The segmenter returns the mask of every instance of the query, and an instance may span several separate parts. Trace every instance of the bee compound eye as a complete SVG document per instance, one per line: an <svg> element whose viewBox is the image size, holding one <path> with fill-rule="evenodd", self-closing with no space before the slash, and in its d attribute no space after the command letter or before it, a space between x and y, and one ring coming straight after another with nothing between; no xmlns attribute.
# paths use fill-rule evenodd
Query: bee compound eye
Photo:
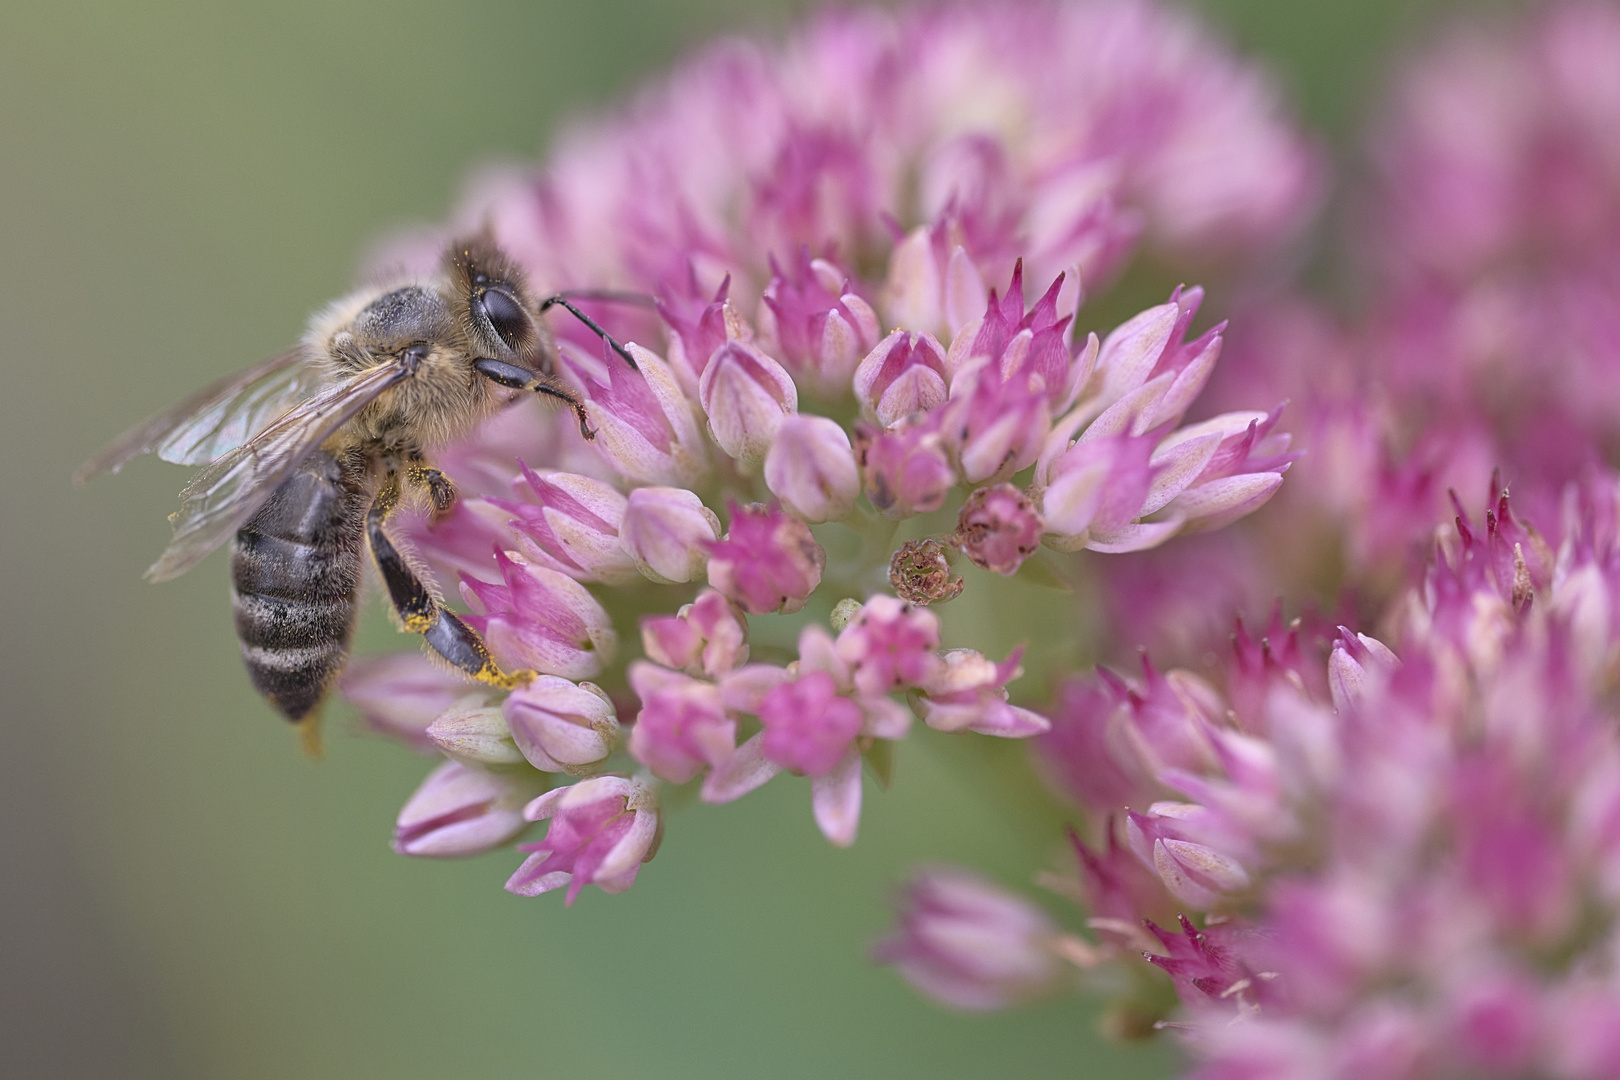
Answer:
<svg viewBox="0 0 1620 1080"><path fill-rule="evenodd" d="M515 350L530 336L531 328L529 316L511 295L501 290L492 289L484 292L480 299L482 311L495 331L509 347Z"/></svg>

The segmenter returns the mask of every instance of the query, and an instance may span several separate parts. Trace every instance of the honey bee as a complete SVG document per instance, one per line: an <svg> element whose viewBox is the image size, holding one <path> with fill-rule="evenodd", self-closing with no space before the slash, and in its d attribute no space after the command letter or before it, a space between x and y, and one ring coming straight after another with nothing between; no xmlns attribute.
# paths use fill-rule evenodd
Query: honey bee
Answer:
<svg viewBox="0 0 1620 1080"><path fill-rule="evenodd" d="M400 280L355 292L318 314L300 344L209 386L125 433L77 471L77 483L152 451L168 462L204 466L182 492L171 543L145 574L153 582L177 578L230 538L234 612L241 653L255 688L287 719L300 724L310 717L347 660L365 547L369 548L400 621L452 665L481 682L508 689L532 680L533 671L502 671L477 633L436 599L384 530L407 485L424 492L436 520L449 512L457 498L453 482L429 463L426 452L465 433L524 390L554 398L573 409L585 439L593 438L583 400L558 377L555 343L541 316L554 305L568 309L634 369L632 355L562 294L536 301L517 265L485 235L451 245L436 276Z"/></svg>

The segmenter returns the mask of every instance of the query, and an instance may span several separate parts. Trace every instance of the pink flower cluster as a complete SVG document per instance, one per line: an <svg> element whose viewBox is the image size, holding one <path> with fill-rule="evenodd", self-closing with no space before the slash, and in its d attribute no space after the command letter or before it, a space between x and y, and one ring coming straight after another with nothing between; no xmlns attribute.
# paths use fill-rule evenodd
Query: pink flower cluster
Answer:
<svg viewBox="0 0 1620 1080"><path fill-rule="evenodd" d="M1095 292L1143 237L1170 257L1257 259L1297 231L1317 192L1315 155L1282 116L1266 80L1205 40L1194 22L1141 2L946 6L824 15L778 47L734 40L704 51L626 111L567 139L543 170L483 181L456 223L486 227L542 292L573 286L641 292L653 306L580 298L635 358L629 366L573 323L556 320L561 374L580 390L594 439L519 409L439 457L462 494L448 519L408 526L418 554L459 588L497 662L541 674L501 700L403 660L356 664L346 686L373 724L452 759L407 805L396 846L409 854L465 854L510 841L531 820L550 825L508 887L518 893L628 887L661 831L660 786L697 784L705 802L732 801L784 771L809 778L816 821L832 843L851 844L858 828L864 762L882 777L914 718L939 731L1022 738L1046 731L1046 718L1010 695L1023 652L998 660L953 644L950 615L928 608L1047 559L1070 577L1077 551L1133 551L1249 514L1274 494L1293 458L1274 412L1238 411L1184 425L1221 352L1224 324L1195 331L1203 291L1187 287L1104 337L1076 332L1083 280ZM392 255L407 264L443 238L401 242ZM759 619L766 622L775 647L749 661ZM1026 300L1026 268L1045 291Z"/></svg>

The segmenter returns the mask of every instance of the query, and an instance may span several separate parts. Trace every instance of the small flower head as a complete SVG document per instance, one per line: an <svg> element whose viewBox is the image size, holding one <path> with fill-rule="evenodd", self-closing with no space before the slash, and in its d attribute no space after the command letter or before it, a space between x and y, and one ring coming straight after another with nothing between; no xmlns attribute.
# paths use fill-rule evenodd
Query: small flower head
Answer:
<svg viewBox="0 0 1620 1080"><path fill-rule="evenodd" d="M773 257L770 261L773 276L762 295L758 321L762 346L774 355L780 356L793 372L827 397L847 391L849 380L858 362L876 343L880 335L878 319L871 306L852 290L850 279L825 259L811 259L803 248L789 275L785 275Z"/></svg>
<svg viewBox="0 0 1620 1080"><path fill-rule="evenodd" d="M922 718L930 727L945 731L969 730L982 734L1013 738L1024 738L1045 733L1050 727L1050 721L1034 711L1008 704L1006 684L1021 673L1019 662L1022 650L1017 650L999 665L973 649L953 649L943 654L940 665L923 687L921 702Z"/></svg>
<svg viewBox="0 0 1620 1080"><path fill-rule="evenodd" d="M912 415L929 413L947 400L950 371L945 351L930 334L896 331L876 346L862 361L854 376L854 391L865 415L889 429Z"/></svg>
<svg viewBox="0 0 1620 1080"><path fill-rule="evenodd" d="M972 491L959 513L955 542L969 560L979 567L1006 576L1012 575L1039 546L1044 524L1031 499L1022 491L1010 484L1000 484Z"/></svg>
<svg viewBox="0 0 1620 1080"><path fill-rule="evenodd" d="M727 711L719 686L643 662L632 663L628 681L643 703L628 741L631 754L660 778L675 783L685 783L707 768L717 766L729 759L736 744L736 722Z"/></svg>
<svg viewBox="0 0 1620 1080"><path fill-rule="evenodd" d="M635 579L635 565L620 541L620 531L627 499L610 486L588 477L562 472L539 473L522 466L523 480L537 502L531 503L491 497L485 501L510 515L520 551L534 564L564 573L578 580L623 584Z"/></svg>
<svg viewBox="0 0 1620 1080"><path fill-rule="evenodd" d="M527 826L522 807L546 786L544 778L533 772L489 772L450 760L432 771L400 811L394 828L393 849L400 854L423 857L452 857L476 854L506 843Z"/></svg>
<svg viewBox="0 0 1620 1080"><path fill-rule="evenodd" d="M512 692L501 707L514 743L531 765L544 772L588 773L591 766L606 759L618 744L619 726L612 703L598 687L587 682L577 684L555 676L540 675L528 685Z"/></svg>
<svg viewBox="0 0 1620 1080"><path fill-rule="evenodd" d="M872 505L886 517L901 519L940 508L956 481L956 475L947 455L945 442L934 425L920 420L902 421L895 429L880 432L864 424L855 425L853 444L862 474L865 493Z"/></svg>
<svg viewBox="0 0 1620 1080"><path fill-rule="evenodd" d="M458 672L450 671L421 653L413 651L351 659L340 680L343 696L359 710L365 723L372 729L423 750L432 749L432 740L426 735L427 727L449 707L472 696L481 697L478 688Z"/></svg>
<svg viewBox="0 0 1620 1080"><path fill-rule="evenodd" d="M748 661L747 621L734 604L716 590L704 589L693 603L683 606L676 615L647 617L642 620L642 636L644 651L655 663L696 676L719 678Z"/></svg>
<svg viewBox="0 0 1620 1080"><path fill-rule="evenodd" d="M550 820L545 838L536 843L520 845L519 850L532 853L506 883L507 891L530 897L567 885L566 904L571 905L586 884L594 884L609 894L623 892L633 884L641 864L654 856L660 835L660 817L656 791L647 781L600 775L544 794L523 808L523 817L529 821Z"/></svg>
<svg viewBox="0 0 1620 1080"><path fill-rule="evenodd" d="M852 701L840 695L834 678L824 671L811 671L794 680L778 684L766 693L759 706L759 718L764 727L763 752L766 758L788 770L812 776L828 774L843 760L861 729L863 718L860 708Z"/></svg>
<svg viewBox="0 0 1620 1080"><path fill-rule="evenodd" d="M709 553L708 544L720 537L720 522L693 492L680 488L638 487L629 494L620 532L622 545L641 573L650 580L663 584L680 583L699 579L705 572Z"/></svg>
<svg viewBox="0 0 1620 1080"><path fill-rule="evenodd" d="M803 522L783 513L780 508L754 504L743 506L732 503L730 528L722 540L709 543L708 583L750 614L797 611L820 583L827 556Z"/></svg>
<svg viewBox="0 0 1620 1080"><path fill-rule="evenodd" d="M828 418L795 414L787 418L778 430L764 463L764 478L770 490L788 511L811 524L843 518L850 513L860 492L860 478L849 436L840 425Z"/></svg>
<svg viewBox="0 0 1620 1080"><path fill-rule="evenodd" d="M938 541L930 539L921 541L906 541L890 558L889 581L897 596L911 603L925 606L934 603L942 603L960 595L964 586L961 577L952 577L944 547Z"/></svg>
<svg viewBox="0 0 1620 1080"><path fill-rule="evenodd" d="M894 933L873 948L876 961L893 966L923 994L956 1008L971 1011L991 1011L1042 996L1061 986L1066 967L1053 948L1059 933L1055 924L1040 908L1024 898L967 871L939 866L918 873L908 883L900 900L900 924Z"/></svg>
<svg viewBox="0 0 1620 1080"><path fill-rule="evenodd" d="M730 456L756 467L763 459L785 417L796 412L798 401L796 384L786 370L772 358L749 344L733 341L718 349L703 371L699 384L699 398L715 443Z"/></svg>
<svg viewBox="0 0 1620 1080"><path fill-rule="evenodd" d="M496 561L503 581L499 585L464 576L461 589L466 600L485 612L465 620L481 632L498 661L511 668L527 668L571 678L584 678L597 674L616 649L617 639L606 611L582 585L562 573L516 560L498 551Z"/></svg>
<svg viewBox="0 0 1620 1080"><path fill-rule="evenodd" d="M940 626L938 617L925 609L891 597L879 595L870 599L839 634L834 647L837 658L847 665L854 688L863 695L873 697L928 684L937 674L939 663Z"/></svg>

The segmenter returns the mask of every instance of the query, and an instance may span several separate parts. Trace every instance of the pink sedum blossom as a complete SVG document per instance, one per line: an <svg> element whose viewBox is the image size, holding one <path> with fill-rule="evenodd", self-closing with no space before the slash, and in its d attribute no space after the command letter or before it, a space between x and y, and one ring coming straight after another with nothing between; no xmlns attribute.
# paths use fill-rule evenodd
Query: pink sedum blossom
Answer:
<svg viewBox="0 0 1620 1080"><path fill-rule="evenodd" d="M426 566L461 576L461 595L499 664L538 673L521 691L399 700L419 743L468 768L582 776L528 807L551 830L508 885L515 892L628 887L658 833L657 788L693 784L704 803L732 802L784 772L807 785L817 827L836 846L857 838L867 769L886 786L916 719L940 732L1022 739L1047 732L1039 677L1022 686L1022 647L999 660L959 644L974 631L942 604L970 588L983 612L1032 580L1049 585L1053 613L1076 605L1092 554L1135 550L1242 517L1267 501L1293 458L1267 398L1190 425L1185 420L1221 352L1225 324L1194 328L1203 291L1189 287L1103 336L1085 305L1145 245L1176 267L1260 267L1303 228L1320 186L1316 152L1288 120L1265 77L1209 40L1191 18L1133 0L836 11L816 17L780 45L733 39L702 51L627 108L570 133L543 166L478 179L445 233L485 227L541 296L565 289L627 350L633 365L561 312L548 315L558 381L582 398L586 433L565 413L516 424L505 414L441 453L464 497L448 519L407 523ZM963 559L990 572L951 574Z"/></svg>
<svg viewBox="0 0 1620 1080"><path fill-rule="evenodd" d="M682 784L699 774L704 768L718 765L729 759L735 744L735 720L728 714L719 688L708 682L662 669L651 663L636 662L629 672L630 684L644 704L631 734L629 751L659 778Z"/></svg>
<svg viewBox="0 0 1620 1080"><path fill-rule="evenodd" d="M532 852L506 884L507 891L530 897L567 885L566 904L571 905L586 884L594 884L609 894L623 892L633 884L642 863L654 857L661 835L661 820L655 790L640 780L603 775L550 791L524 806L523 817L529 821L550 820L546 836L539 842L521 845L518 850Z"/></svg>
<svg viewBox="0 0 1620 1080"><path fill-rule="evenodd" d="M976 1012L994 1010L1049 994L1064 983L1068 968L1054 949L1060 931L1055 922L1033 903L968 871L949 867L930 867L911 877L899 901L901 921L895 933L876 944L872 953L878 962L891 966L926 995L958 1009Z"/></svg>
<svg viewBox="0 0 1620 1080"><path fill-rule="evenodd" d="M465 620L483 634L497 660L511 668L530 668L545 673L580 679L597 674L616 649L616 637L606 613L585 588L565 575L497 553L497 566L502 576L502 585L463 577L462 595L485 613Z"/></svg>
<svg viewBox="0 0 1620 1080"><path fill-rule="evenodd" d="M393 848L397 853L421 857L455 857L475 854L506 844L527 826L522 807L546 786L543 779L533 772L495 773L448 760L431 773L401 809L394 830Z"/></svg>
<svg viewBox="0 0 1620 1080"><path fill-rule="evenodd" d="M619 726L612 703L600 689L589 682L576 683L554 676L541 675L529 684L514 691L505 699L502 710L515 744L529 764L544 772L590 773L592 767L608 758L619 740Z"/></svg>
<svg viewBox="0 0 1620 1080"><path fill-rule="evenodd" d="M811 671L794 680L780 683L765 694L759 705L759 716L764 729L761 751L768 760L788 770L812 776L824 775L832 771L843 759L861 730L863 719L860 708L852 701L839 695L836 679L825 671Z"/></svg>
<svg viewBox="0 0 1620 1080"><path fill-rule="evenodd" d="M662 666L713 679L722 676L745 663L749 655L746 616L717 590L705 589L692 604L684 605L674 616L652 616L642 620L643 649L649 659Z"/></svg>
<svg viewBox="0 0 1620 1080"><path fill-rule="evenodd" d="M620 532L627 503L625 497L609 485L589 477L559 472L539 474L523 466L522 475L535 504L491 497L486 500L491 506L513 515L510 523L517 534L519 550L532 562L582 581L624 585L635 578L635 564L620 542Z"/></svg>
<svg viewBox="0 0 1620 1080"><path fill-rule="evenodd" d="M786 419L778 430L764 461L764 479L770 490L787 510L808 523L814 524L844 518L852 511L860 491L860 478L849 435L835 421L822 417L796 415Z"/></svg>
<svg viewBox="0 0 1620 1080"><path fill-rule="evenodd" d="M623 547L641 573L650 580L662 584L672 584L696 580L706 572L710 542L720 538L720 521L693 492L681 488L641 487L633 490L628 498L620 532Z"/></svg>
<svg viewBox="0 0 1620 1080"><path fill-rule="evenodd" d="M710 554L708 573L709 584L751 615L798 611L820 582L827 556L803 522L783 513L779 507L731 504L731 524L724 538L707 544Z"/></svg>

